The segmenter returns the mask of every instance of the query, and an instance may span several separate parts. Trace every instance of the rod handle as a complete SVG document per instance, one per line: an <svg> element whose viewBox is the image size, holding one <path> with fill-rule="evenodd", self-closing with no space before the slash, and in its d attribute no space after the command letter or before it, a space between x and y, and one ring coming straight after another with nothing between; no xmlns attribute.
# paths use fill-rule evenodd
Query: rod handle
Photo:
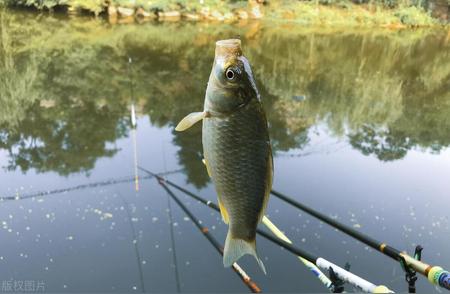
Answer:
<svg viewBox="0 0 450 294"><path fill-rule="evenodd" d="M432 283L440 286L446 289L450 290L450 272L449 272L438 266L434 266L429 270L428 275L428 280Z"/></svg>

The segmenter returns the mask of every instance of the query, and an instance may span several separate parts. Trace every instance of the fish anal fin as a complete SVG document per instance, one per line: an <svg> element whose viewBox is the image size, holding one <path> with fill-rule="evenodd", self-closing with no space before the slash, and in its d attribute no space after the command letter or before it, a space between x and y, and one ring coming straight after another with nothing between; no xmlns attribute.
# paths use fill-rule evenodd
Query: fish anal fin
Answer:
<svg viewBox="0 0 450 294"><path fill-rule="evenodd" d="M177 131L183 131L190 128L191 127L196 123L200 121L206 117L207 116L207 112L205 111L203 112L194 112L189 114L181 120L178 124L175 129Z"/></svg>
<svg viewBox="0 0 450 294"><path fill-rule="evenodd" d="M223 259L223 263L225 267L230 267L234 263L238 261L241 257L247 254L252 255L256 260L258 264L262 271L266 274L266 270L264 265L258 256L256 250L256 240L248 241L231 236L231 232L229 230L227 236L225 243Z"/></svg>
<svg viewBox="0 0 450 294"><path fill-rule="evenodd" d="M261 222L266 210L269 200L273 179L273 160L271 148L269 149L270 151L268 157L268 164L266 178L266 186L265 195L264 195L262 208L259 215L258 222Z"/></svg>
<svg viewBox="0 0 450 294"><path fill-rule="evenodd" d="M207 172L209 177L212 178L210 169L206 159L204 159L206 158L202 159L203 164L206 166Z"/></svg>
<svg viewBox="0 0 450 294"><path fill-rule="evenodd" d="M229 216L227 211L225 207L220 199L220 197L217 198L219 198L218 200L219 206L223 221L225 222L223 223L229 224Z"/></svg>

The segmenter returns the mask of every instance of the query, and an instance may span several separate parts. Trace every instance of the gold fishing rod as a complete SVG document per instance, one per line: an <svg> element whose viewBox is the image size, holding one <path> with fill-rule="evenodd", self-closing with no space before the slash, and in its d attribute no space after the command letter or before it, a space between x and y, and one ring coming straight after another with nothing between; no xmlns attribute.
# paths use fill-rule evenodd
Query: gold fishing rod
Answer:
<svg viewBox="0 0 450 294"><path fill-rule="evenodd" d="M450 272L439 266L430 265L420 260L421 258L421 248L417 247L415 256L413 257L387 244L387 243L376 240L367 235L339 222L334 219L311 208L301 203L286 195L272 189L271 193L278 198L295 207L315 217L320 220L345 233L362 242L376 250L400 262L402 266L407 273L407 279L410 292L415 292L414 282L416 281L415 272L417 272L425 276L430 283L437 285L450 291Z"/></svg>

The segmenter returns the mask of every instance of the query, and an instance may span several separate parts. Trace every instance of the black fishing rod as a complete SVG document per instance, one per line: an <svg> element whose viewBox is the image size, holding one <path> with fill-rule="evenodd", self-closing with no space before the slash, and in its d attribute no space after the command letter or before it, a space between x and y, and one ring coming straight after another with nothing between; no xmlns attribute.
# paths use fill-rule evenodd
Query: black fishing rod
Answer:
<svg viewBox="0 0 450 294"><path fill-rule="evenodd" d="M301 249L283 240L278 239L267 233L257 228L257 233L272 242L284 248L290 252L325 270L329 271L331 276L337 277L336 282L347 282L366 292L373 293L394 293L384 285L376 285L344 269L321 257L316 256ZM148 174L154 176L165 189L168 189L167 184L182 192L203 204L213 209L218 212L220 212L218 205L211 201L207 200L172 182L157 175L157 174L139 166L138 168ZM321 273L313 272L319 277ZM197 226L201 226L199 223Z"/></svg>
<svg viewBox="0 0 450 294"><path fill-rule="evenodd" d="M395 248L390 246L383 242L378 241L352 228L337 221L336 220L309 207L300 203L292 198L285 195L277 191L273 190L270 192L275 196L289 204L315 217L320 220L345 233L362 242L376 250L400 262L407 274L407 278L410 288L410 293L415 291L414 283L416 279L415 272L418 272L426 277L430 283L437 285L450 291L450 272L445 270L439 266L433 266L421 261L421 248L417 247L415 257L410 256L406 252L402 252Z"/></svg>
<svg viewBox="0 0 450 294"><path fill-rule="evenodd" d="M202 226L200 222L192 213L179 199L167 186L162 178L158 178L159 183L165 190L168 194L178 205L182 209L195 225L203 234L220 254L223 255L223 249L216 239L212 236L207 227ZM237 263L233 263L232 268L250 290L251 292L260 294L261 290L255 282L251 280L251 279L240 267Z"/></svg>

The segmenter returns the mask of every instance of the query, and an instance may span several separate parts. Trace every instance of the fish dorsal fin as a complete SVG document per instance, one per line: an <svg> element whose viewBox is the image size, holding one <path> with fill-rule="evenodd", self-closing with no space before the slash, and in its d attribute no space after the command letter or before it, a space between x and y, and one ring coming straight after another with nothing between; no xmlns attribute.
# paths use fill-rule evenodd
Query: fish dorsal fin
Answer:
<svg viewBox="0 0 450 294"><path fill-rule="evenodd" d="M204 159L202 159L203 164L206 166L207 172L210 178L212 178L210 169L208 165L207 161L204 157Z"/></svg>
<svg viewBox="0 0 450 294"><path fill-rule="evenodd" d="M175 129L177 131L183 131L189 128L206 117L207 112L205 111L201 112L194 112L189 114L181 120L178 124Z"/></svg>
<svg viewBox="0 0 450 294"><path fill-rule="evenodd" d="M225 207L220 199L220 197L218 197L218 201L220 210L222 217L223 220L225 224L229 224L229 216L227 211Z"/></svg>

